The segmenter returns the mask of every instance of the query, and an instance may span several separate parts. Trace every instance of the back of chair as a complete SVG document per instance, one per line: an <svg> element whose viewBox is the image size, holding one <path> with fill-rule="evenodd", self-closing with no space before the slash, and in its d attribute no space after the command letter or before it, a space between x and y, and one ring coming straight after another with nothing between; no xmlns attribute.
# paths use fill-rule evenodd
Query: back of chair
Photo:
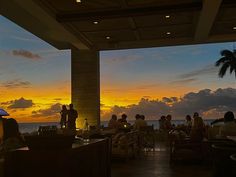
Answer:
<svg viewBox="0 0 236 177"><path fill-rule="evenodd" d="M152 124L151 126L149 125L145 126L141 126L139 130L142 131L146 132L150 132L154 131L154 127Z"/></svg>

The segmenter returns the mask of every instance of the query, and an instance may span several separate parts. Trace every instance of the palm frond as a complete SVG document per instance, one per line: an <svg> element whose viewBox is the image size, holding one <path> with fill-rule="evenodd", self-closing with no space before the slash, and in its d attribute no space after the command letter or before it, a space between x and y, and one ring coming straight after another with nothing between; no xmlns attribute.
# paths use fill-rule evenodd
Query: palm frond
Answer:
<svg viewBox="0 0 236 177"><path fill-rule="evenodd" d="M234 53L232 51L228 50L222 50L221 52L221 56L224 56L231 59L235 58Z"/></svg>
<svg viewBox="0 0 236 177"><path fill-rule="evenodd" d="M235 69L233 65L230 65L230 74L232 74L232 73Z"/></svg>
<svg viewBox="0 0 236 177"><path fill-rule="evenodd" d="M219 66L227 61L229 61L229 58L225 57L220 58L217 62L216 60L215 66Z"/></svg>
<svg viewBox="0 0 236 177"><path fill-rule="evenodd" d="M218 74L220 78L223 78L229 66L230 66L229 63L224 63L220 69Z"/></svg>

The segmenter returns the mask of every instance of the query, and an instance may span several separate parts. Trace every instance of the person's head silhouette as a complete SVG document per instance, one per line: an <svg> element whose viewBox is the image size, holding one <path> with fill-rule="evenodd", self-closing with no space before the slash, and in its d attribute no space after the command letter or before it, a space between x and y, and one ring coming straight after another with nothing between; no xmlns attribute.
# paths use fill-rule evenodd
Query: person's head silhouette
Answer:
<svg viewBox="0 0 236 177"><path fill-rule="evenodd" d="M234 121L235 117L234 118L234 113L230 111L229 111L225 113L224 116L224 122L229 122Z"/></svg>
<svg viewBox="0 0 236 177"><path fill-rule="evenodd" d="M73 104L70 104L69 107L72 111L73 108Z"/></svg>

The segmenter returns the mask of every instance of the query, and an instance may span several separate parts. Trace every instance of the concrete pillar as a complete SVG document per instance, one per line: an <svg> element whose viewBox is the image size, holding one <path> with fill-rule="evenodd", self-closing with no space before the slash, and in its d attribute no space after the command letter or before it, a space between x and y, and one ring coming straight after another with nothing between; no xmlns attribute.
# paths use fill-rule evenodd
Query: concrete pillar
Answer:
<svg viewBox="0 0 236 177"><path fill-rule="evenodd" d="M72 103L74 104L74 108L78 111L79 117L76 123L77 128L82 128L83 124L85 118L87 118L89 125L100 125L100 76L99 55L99 51L83 50L79 50L75 48L71 48L71 83L72 81L71 89Z"/></svg>

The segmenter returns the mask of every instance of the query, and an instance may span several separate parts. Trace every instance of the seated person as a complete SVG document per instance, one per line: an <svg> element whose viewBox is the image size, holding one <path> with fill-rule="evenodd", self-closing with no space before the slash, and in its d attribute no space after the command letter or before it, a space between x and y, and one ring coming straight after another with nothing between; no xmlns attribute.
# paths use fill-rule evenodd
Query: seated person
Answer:
<svg viewBox="0 0 236 177"><path fill-rule="evenodd" d="M127 121L127 115L126 114L122 114L121 117L122 118L118 120L118 127L121 128L129 128L130 126L130 125Z"/></svg>
<svg viewBox="0 0 236 177"><path fill-rule="evenodd" d="M192 125L192 119L190 115L186 115L185 129L185 132L189 135L191 131Z"/></svg>
<svg viewBox="0 0 236 177"><path fill-rule="evenodd" d="M112 129L114 129L118 128L117 116L114 114L113 114L108 124L108 127Z"/></svg>
<svg viewBox="0 0 236 177"><path fill-rule="evenodd" d="M190 133L190 137L192 141L202 141L205 133L205 125L202 118L201 118L197 112L195 112L193 116L193 125Z"/></svg>
<svg viewBox="0 0 236 177"><path fill-rule="evenodd" d="M19 129L18 124L16 120L12 118L8 118L10 119L7 119L4 125L4 137L3 142L0 146L0 152L3 153L7 152L7 151L19 148L24 146L24 142L19 131Z"/></svg>
<svg viewBox="0 0 236 177"><path fill-rule="evenodd" d="M236 135L236 124L235 120L234 113L230 111L229 111L225 113L224 118L224 124L220 127L219 132L220 137L224 137L229 136Z"/></svg>
<svg viewBox="0 0 236 177"><path fill-rule="evenodd" d="M211 124L212 126L220 124L219 125L222 123L224 123L224 118L220 118L218 119L217 119L211 122Z"/></svg>
<svg viewBox="0 0 236 177"><path fill-rule="evenodd" d="M136 119L134 125L134 129L138 130L141 128L139 127L143 127L147 126L147 122L145 121L145 117L146 116L142 115L137 114L135 117Z"/></svg>

